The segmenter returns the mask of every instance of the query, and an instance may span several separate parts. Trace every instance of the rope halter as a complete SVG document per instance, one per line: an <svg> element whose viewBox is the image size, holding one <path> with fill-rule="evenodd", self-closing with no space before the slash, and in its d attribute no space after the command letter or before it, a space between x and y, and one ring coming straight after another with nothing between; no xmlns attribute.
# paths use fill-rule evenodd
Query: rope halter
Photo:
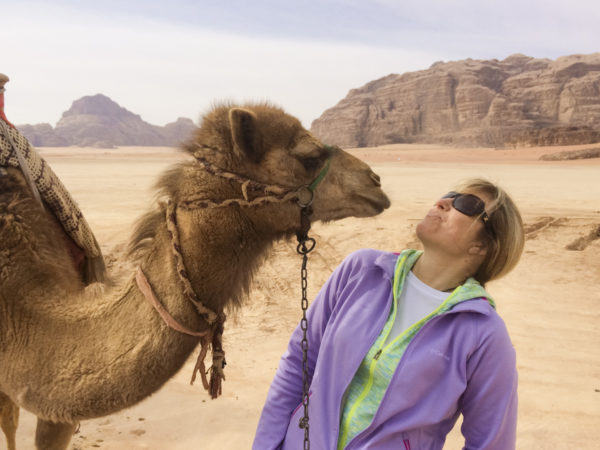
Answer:
<svg viewBox="0 0 600 450"><path fill-rule="evenodd" d="M309 184L303 185L297 188L291 188L283 187L278 185L262 183L236 173L224 170L210 162L198 152L193 155L202 168L209 173L220 178L236 182L241 185L243 199L228 199L224 200L196 199L182 201L178 204L186 209L197 209L214 208L228 206L232 206L249 207L263 205L269 203L284 202L296 200L298 205L302 208L309 207L312 203L314 196L314 192L318 186L325 177L330 167L331 157L327 160L317 175ZM265 195L258 196L250 200L248 193L249 189L263 192Z"/></svg>
<svg viewBox="0 0 600 450"><path fill-rule="evenodd" d="M182 325L171 316L156 297L140 266L136 274L136 280L138 287L146 299L157 311L168 327L183 334L201 338L201 349L191 379L191 385L195 380L197 371L201 374L203 385L214 399L221 394L221 380L225 380L223 369L226 363L222 343L225 318L224 313L216 313L204 305L193 290L189 279L189 275L183 264L183 257L177 227L176 210L177 206L187 209L209 209L234 205L248 207L261 205L269 203L290 201L295 199L301 210L301 227L297 235L303 244L310 239L306 235L310 227L310 214L315 190L325 177L329 169L331 158L327 160L315 178L310 184L294 189L261 183L217 167L196 152L194 156L202 168L212 175L241 184L243 199L212 200L206 199L196 199L183 201L176 205L170 199L167 204L166 213L167 230L171 241L173 254L177 264L177 272L185 296L209 325L208 329L202 332L195 332ZM210 344L211 348L213 363L210 369L206 371L204 361ZM261 191L266 194L249 200L248 189ZM211 375L209 382L205 376L209 371Z"/></svg>

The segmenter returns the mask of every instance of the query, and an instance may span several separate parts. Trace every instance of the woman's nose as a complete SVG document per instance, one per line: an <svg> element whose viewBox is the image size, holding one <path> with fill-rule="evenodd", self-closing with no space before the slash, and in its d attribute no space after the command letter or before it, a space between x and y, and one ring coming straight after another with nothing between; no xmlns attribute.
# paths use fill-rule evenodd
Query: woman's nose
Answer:
<svg viewBox="0 0 600 450"><path fill-rule="evenodd" d="M451 208L452 200L453 199L447 198L443 198L438 200L437 200L434 205L435 207L446 210Z"/></svg>

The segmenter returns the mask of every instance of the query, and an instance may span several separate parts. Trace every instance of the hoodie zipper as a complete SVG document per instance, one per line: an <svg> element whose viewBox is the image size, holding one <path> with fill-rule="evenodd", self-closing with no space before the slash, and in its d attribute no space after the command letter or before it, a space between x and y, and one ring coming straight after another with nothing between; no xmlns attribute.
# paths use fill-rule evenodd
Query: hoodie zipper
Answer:
<svg viewBox="0 0 600 450"><path fill-rule="evenodd" d="M358 408L370 392L374 382L374 374L377 363L383 351L390 348L395 344L406 338L415 327L420 327L412 337L398 363L398 367L403 359L409 346L420 332L424 326L437 317L444 314L450 309L448 306L458 290L457 288L439 307L427 316L411 326L390 342L385 345L388 336L391 331L391 326L387 331L385 335L381 341L382 345L375 354L369 366L369 373L367 381L361 393L350 411L346 419L346 423L349 423L356 412ZM342 436L341 442L345 441L347 433ZM347 447L358 435L346 444ZM397 302L396 297L392 300ZM397 305L395 312L397 315ZM346 426L346 432L348 431L348 427ZM447 311L443 308L448 308Z"/></svg>
<svg viewBox="0 0 600 450"><path fill-rule="evenodd" d="M337 427L333 431L335 432L334 436L339 436L339 431L341 418L342 408L342 400L348 389L352 381L354 376L358 370L364 358L364 355L358 362L353 371L351 372L352 376L346 384L342 392L342 397L338 399L337 403L338 405L337 416L340 420L337 421ZM378 326L373 328L376 330L382 329L384 327L387 320L387 315L382 315L382 319L378 325ZM365 355L374 344L379 336L379 332L374 335L366 349ZM394 300L393 295L393 280L390 280L392 291L391 297L391 301L389 301L385 311L389 311L390 307L391 307ZM381 353L381 348L378 352L377 359Z"/></svg>
<svg viewBox="0 0 600 450"><path fill-rule="evenodd" d="M367 384L363 389L354 405L347 415L346 422L349 422L351 417L353 416L357 408L369 392L373 383L373 376L376 363L381 355L388 336L391 331L391 327L389 327L384 338L381 342L381 346L375 354L369 366L369 374ZM390 311L390 306L394 312L394 319L397 312L397 299L395 294L396 288L396 283L400 281L397 277L395 273L399 265L404 265L409 255L404 256L400 255L394 270L394 276L390 279L391 285L391 305L389 302L386 311ZM347 437L348 427L346 426L346 431L345 432L338 441L338 448L340 443L345 441ZM384 316L385 318L380 329L384 328L388 320L388 316ZM369 349L373 346L379 337L379 333L369 348ZM345 388L344 393L348 390L353 378ZM362 363L363 357L353 376L355 376L358 369ZM342 405L340 403L340 408L339 415L341 419L341 409ZM339 425L338 426L338 437L339 435ZM342 424L340 419L339 423Z"/></svg>
<svg viewBox="0 0 600 450"><path fill-rule="evenodd" d="M373 357L373 359L369 367L369 375L367 385L363 390L360 395L354 406L348 414L348 418L351 418L356 408L368 393L372 385L374 379L373 375L376 363L382 353L383 345L382 346ZM391 295L391 302L389 302L385 311L389 311L396 299L394 297L394 285L393 280L390 280L392 292ZM377 333L371 344L367 349L367 354L369 350L375 343L379 337L379 333ZM387 314L384 318L383 323L375 329L380 329L384 328L387 321ZM364 358L364 355L353 373L353 377L354 377ZM342 407L340 398L339 405L338 416L341 420L341 412ZM351 378L343 392L346 393L351 383L353 378ZM391 326L386 335L385 339L381 342L385 342L391 330ZM345 441L346 435L342 435L341 441ZM339 426L338 424L337 434L339 437Z"/></svg>
<svg viewBox="0 0 600 450"><path fill-rule="evenodd" d="M461 287L457 287L443 303L431 313L407 329L393 340L386 345L387 339L391 330L390 326L381 342L380 347L373 356L373 358L369 364L367 381L355 403L349 411L345 421L346 424L350 423L358 407L364 400L370 392L374 382L374 373L376 365L383 351L404 339L410 338L397 365L393 375L396 375L405 358L407 352L420 333L430 322L434 322L437 317L444 315L451 311L456 305L469 299L462 300L452 304L451 301L459 291ZM399 265L404 266L407 258L413 255L407 255L397 262L392 281L392 300L395 304L397 301L396 295L397 287L396 283L401 281L399 277L400 273ZM387 387L381 399L380 403L371 420L371 425L375 420L376 416L380 409L387 392ZM345 448L350 448L350 444L370 427L368 424L367 427L360 432L344 445ZM346 425L344 434L338 442L338 446L347 439L348 428ZM397 313L397 304L394 305L394 320ZM352 381L345 388L344 392L346 392ZM339 437L340 420L338 427L337 433ZM337 415L341 414L340 408ZM403 282L407 274L404 274ZM411 332L415 333L410 336ZM341 408L341 400L339 403Z"/></svg>
<svg viewBox="0 0 600 450"><path fill-rule="evenodd" d="M431 326L431 324L436 322L440 318L446 315L453 314L458 314L462 312L477 312L472 310L460 311L454 311L452 307L446 311L438 315L433 317L425 323L423 325L415 334L407 346L396 368L388 386L393 383L395 377L399 376L400 370L409 352L423 334L424 329ZM386 390L377 409L372 419L371 424L364 429L347 443L343 450L348 450L352 448L351 444L367 432L373 423L376 423L377 416L388 395L389 391L386 388ZM403 439L403 443L408 450L411 450L410 444L410 440L406 439ZM376 354L377 358L381 356L382 348ZM461 301L460 303L475 300L475 298L473 299Z"/></svg>
<svg viewBox="0 0 600 450"><path fill-rule="evenodd" d="M346 422L349 422L361 403L367 396L371 390L374 382L374 375L376 364L384 350L388 349L398 342L406 338L415 327L418 328L408 343L393 374L397 373L402 363L409 348L427 325L436 319L451 312L454 307L463 302L472 299L467 299L452 303L452 299L460 292L460 287L457 287L444 301L441 305L428 315L411 326L386 345L385 343L391 331L391 326L382 341L383 344L375 354L369 366L369 374L367 383L348 415ZM373 423L387 393L387 387L380 402L370 422ZM368 426L348 442L346 444L345 448L349 448L349 444L368 429L370 425ZM397 302L397 298L393 298L393 302ZM342 436L342 442L347 435ZM395 290L395 285L392 289ZM397 308L395 313L397 314Z"/></svg>
<svg viewBox="0 0 600 450"><path fill-rule="evenodd" d="M401 366L407 354L412 347L414 343L417 339L422 333L423 329L425 329L430 323L435 322L436 319L448 313L446 312L432 318L428 321L418 330L409 343L406 348L397 366L392 379L390 381L390 386L394 379L400 371ZM351 444L355 441L369 429L371 424L375 423L377 417L377 413L379 412L384 401L388 393L387 389L374 415L370 425L368 426L348 442L344 448L345 450L352 449ZM408 442L408 449L410 450L410 443L408 439L403 439L403 442L406 448ZM377 356L379 359L382 349L380 349Z"/></svg>

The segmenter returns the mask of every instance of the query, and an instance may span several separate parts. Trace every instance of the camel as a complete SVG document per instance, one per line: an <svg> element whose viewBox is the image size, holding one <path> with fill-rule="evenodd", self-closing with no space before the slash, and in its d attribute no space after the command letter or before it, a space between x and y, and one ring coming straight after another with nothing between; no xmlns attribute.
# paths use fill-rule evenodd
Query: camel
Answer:
<svg viewBox="0 0 600 450"><path fill-rule="evenodd" d="M119 284L83 284L62 242L56 221L39 207L18 168L8 168L0 179L0 424L6 436L9 450L14 450L19 407L38 416L35 440L36 448L47 450L66 449L79 421L105 416L135 404L160 389L179 370L203 338L177 331L166 323L144 294L138 277L142 273L149 289L175 322L199 335L211 328L206 311L220 315L239 307L247 296L253 276L274 242L293 237L301 228L301 207L311 202L309 221L331 221L351 216L368 217L379 214L391 204L381 188L379 177L363 162L343 150L323 144L290 115L273 105L252 103L240 106L220 104L205 115L191 139L181 147L197 159L175 164L157 182L157 202L139 219L129 245L129 257L141 270ZM191 289L206 310L203 314L191 300L178 273L183 266ZM176 227L181 262L174 255L168 217ZM318 177L320 182L311 194L306 187Z"/></svg>

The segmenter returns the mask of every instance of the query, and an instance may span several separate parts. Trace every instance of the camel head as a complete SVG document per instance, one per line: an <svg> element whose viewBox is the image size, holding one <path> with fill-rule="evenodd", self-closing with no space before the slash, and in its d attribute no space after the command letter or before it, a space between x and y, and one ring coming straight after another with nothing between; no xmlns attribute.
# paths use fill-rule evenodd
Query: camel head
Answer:
<svg viewBox="0 0 600 450"><path fill-rule="evenodd" d="M280 186L290 190L309 185L316 179L322 177L314 190L311 220L330 221L352 216L359 217L369 217L379 214L391 204L381 187L380 179L367 164L339 148L326 145L302 126L299 120L276 107L265 104L253 104L240 107L230 105L217 107L204 117L193 142L188 144L188 151L194 151L199 146L218 150L217 155L206 154L216 165L240 175L264 184Z"/></svg>

